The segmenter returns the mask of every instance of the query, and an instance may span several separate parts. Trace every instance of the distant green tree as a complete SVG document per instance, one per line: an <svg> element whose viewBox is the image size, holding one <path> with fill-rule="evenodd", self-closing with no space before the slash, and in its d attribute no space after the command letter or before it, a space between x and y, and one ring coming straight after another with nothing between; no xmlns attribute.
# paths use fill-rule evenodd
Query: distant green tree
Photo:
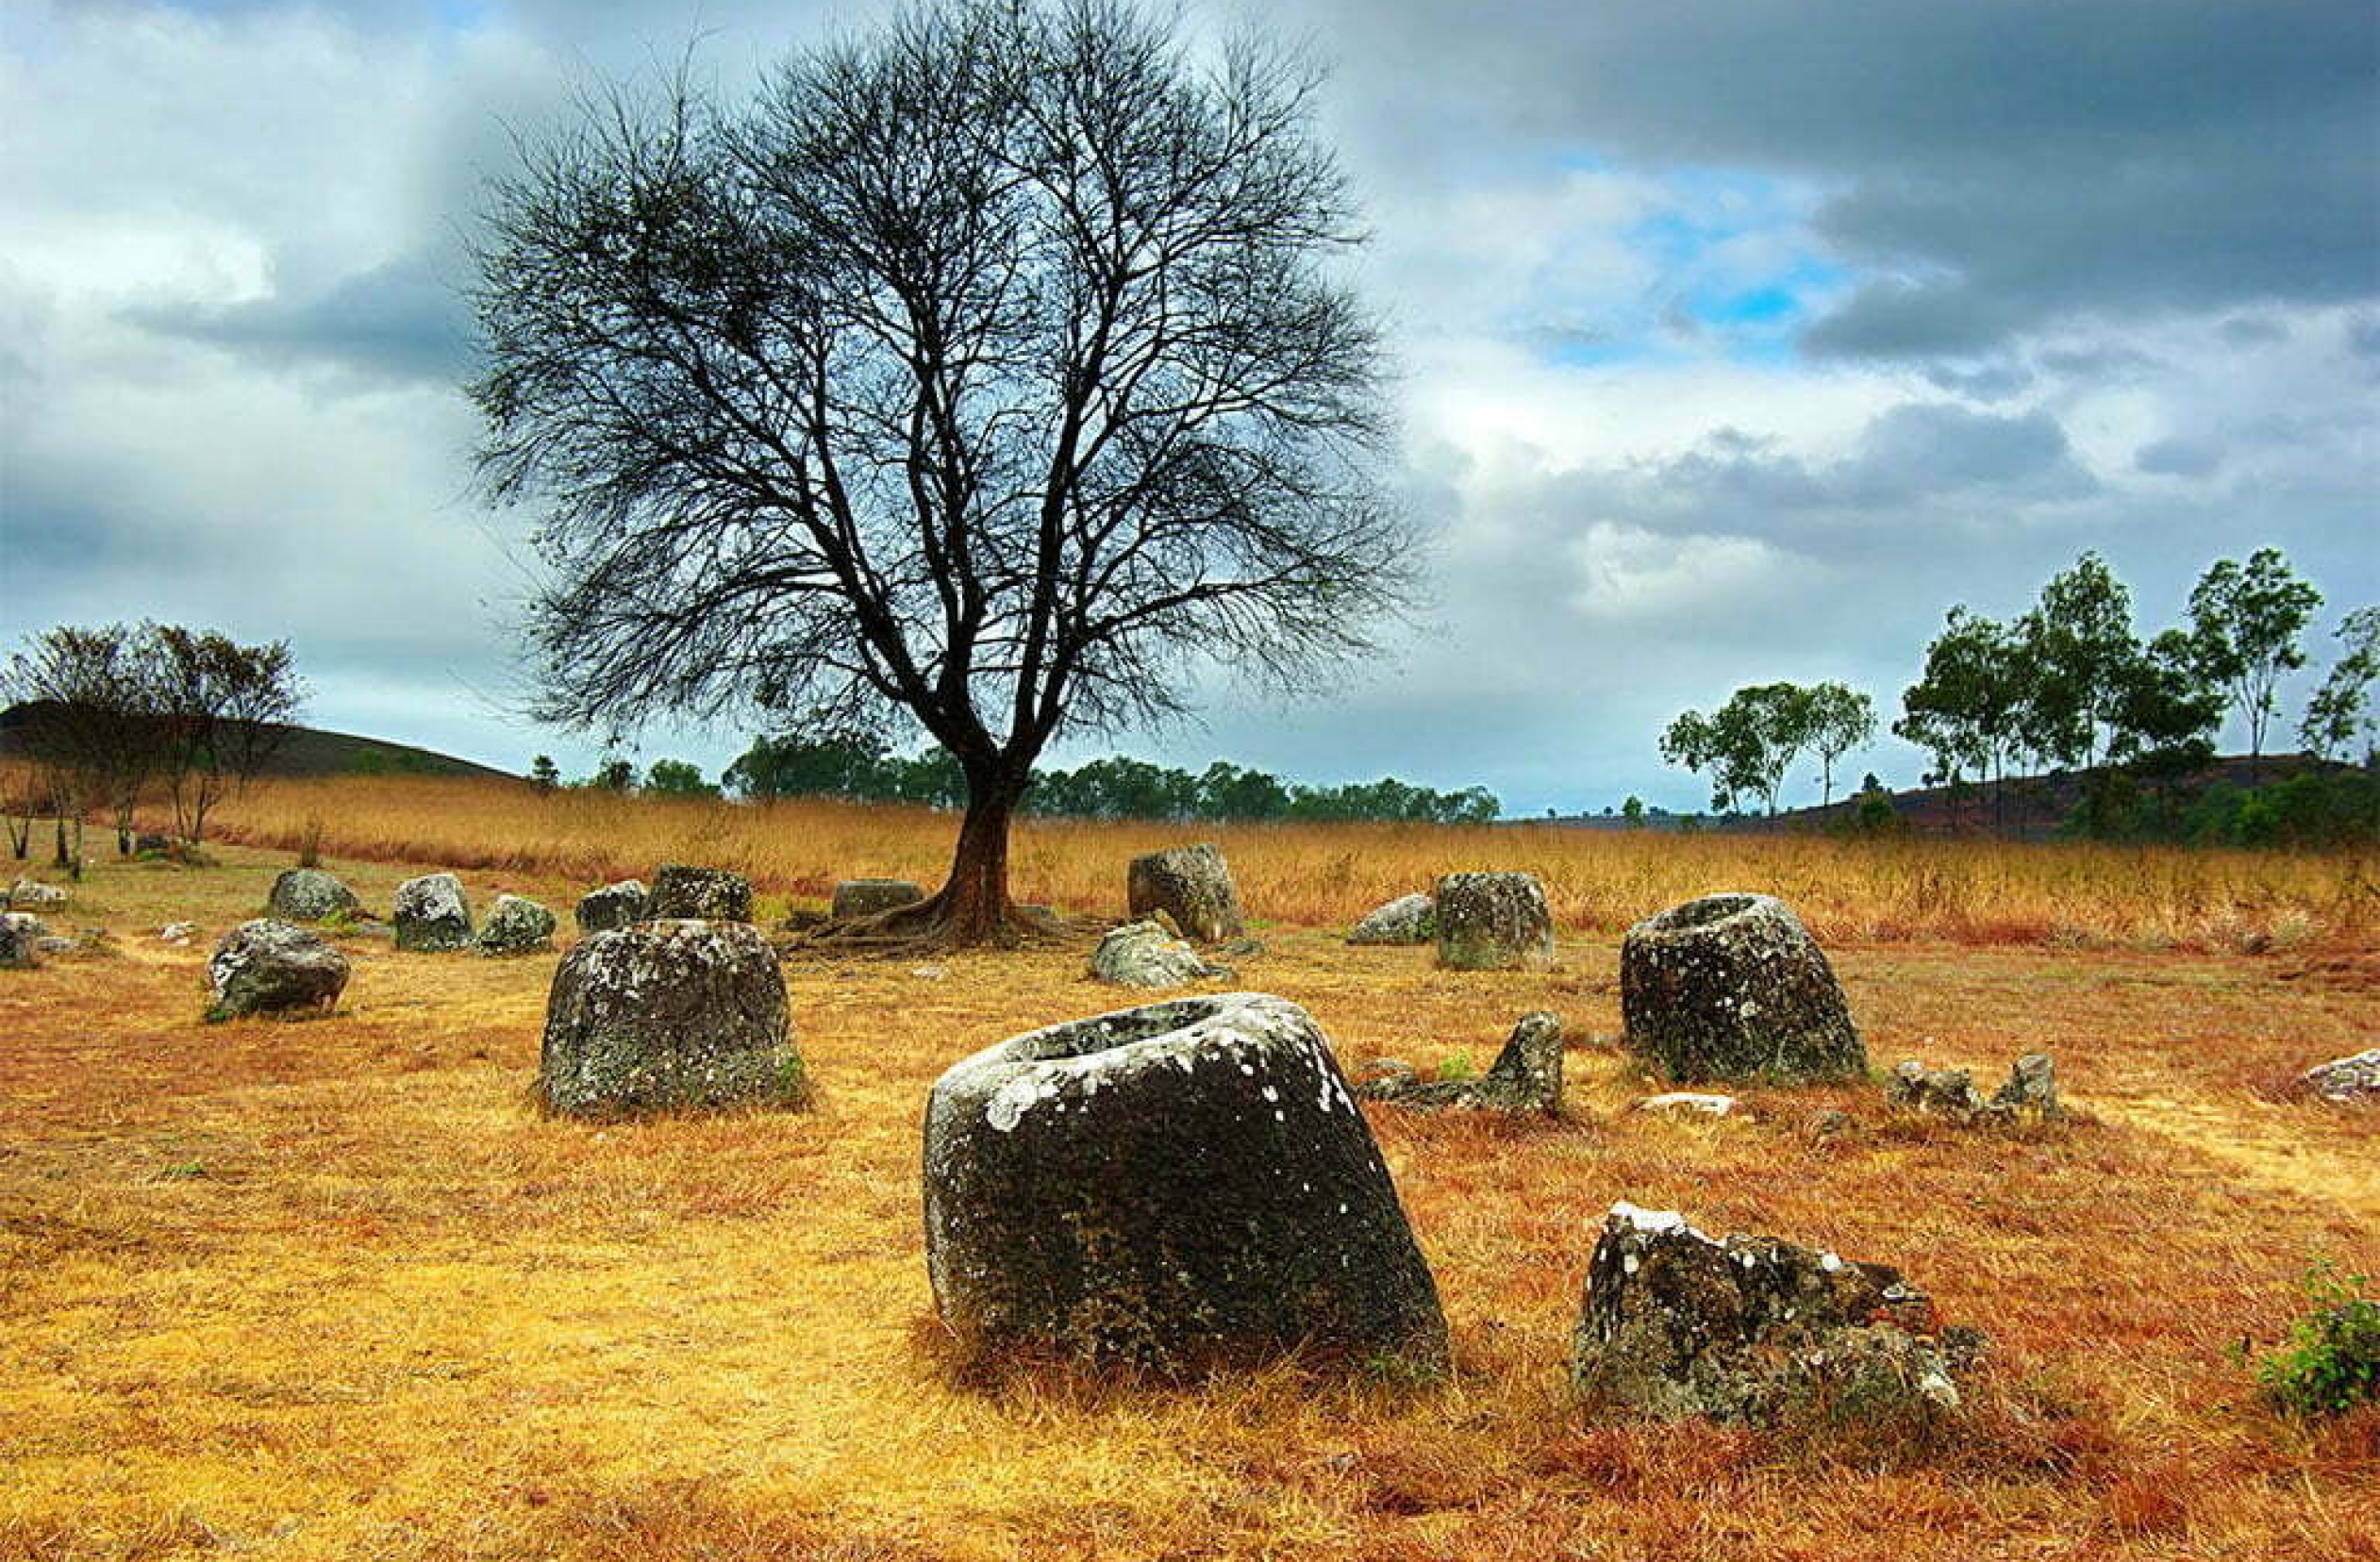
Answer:
<svg viewBox="0 0 2380 1562"><path fill-rule="evenodd" d="M631 761L621 757L611 757L600 763L593 773L583 785L589 788L624 793L632 789L635 783L635 771Z"/></svg>
<svg viewBox="0 0 2380 1562"><path fill-rule="evenodd" d="M1621 811L1630 829L1642 828L1645 817L1645 806L1640 798L1631 793L1623 802Z"/></svg>
<svg viewBox="0 0 2380 1562"><path fill-rule="evenodd" d="M555 761L549 755L540 754L533 757L526 778L541 791L552 790L560 784L561 776Z"/></svg>
<svg viewBox="0 0 2380 1562"><path fill-rule="evenodd" d="M720 788L703 780L699 767L690 762L670 758L657 759L647 770L645 790L657 794L674 796L704 797L719 795Z"/></svg>
<svg viewBox="0 0 2380 1562"><path fill-rule="evenodd" d="M2328 759L2350 748L2360 732L2369 749L2375 730L2372 716L2371 690L2380 675L2380 607L2366 607L2348 613L2335 634L2345 647L2310 700L2297 733L2304 749L2317 757Z"/></svg>
<svg viewBox="0 0 2380 1562"><path fill-rule="evenodd" d="M2244 566L2232 559L2218 559L2198 581L2189 597L2190 639L2197 669L2205 680L2223 689L2249 726L2252 778L2255 772L2270 723L2278 710L2277 687L2282 675L2305 664L2301 636L2323 599L2315 588L2296 576L2279 549L2266 547L2253 553Z"/></svg>
<svg viewBox="0 0 2380 1562"><path fill-rule="evenodd" d="M1872 698L1839 682L1822 682L1804 690L1810 745L1820 757L1822 766L1822 808L1831 805L1832 771L1837 759L1873 741L1877 724Z"/></svg>
<svg viewBox="0 0 2380 1562"><path fill-rule="evenodd" d="M1796 685L1782 682L1739 689L1709 717L1689 709L1675 719L1660 739L1661 753L1669 762L1709 777L1714 809L1732 809L1740 797L1758 797L1773 816L1786 773L1794 758L1815 739L1809 693Z"/></svg>
<svg viewBox="0 0 2380 1562"><path fill-rule="evenodd" d="M1943 632L1928 646L1920 680L1903 692L1904 715L1891 725L1894 734L1927 750L1934 757L1934 773L1954 788L1967 773L1994 785L1994 817L2005 817L2001 789L2008 759L2018 751L2027 668L2022 640L2006 626L1959 606L1949 610Z"/></svg>
<svg viewBox="0 0 2380 1562"><path fill-rule="evenodd" d="M2098 761L2118 723L2126 676L2141 652L2133 625L2131 593L2098 554L2086 551L2071 569L2050 579L2037 606L2019 621L2023 696L2017 724L2028 749L2042 759L2089 770Z"/></svg>

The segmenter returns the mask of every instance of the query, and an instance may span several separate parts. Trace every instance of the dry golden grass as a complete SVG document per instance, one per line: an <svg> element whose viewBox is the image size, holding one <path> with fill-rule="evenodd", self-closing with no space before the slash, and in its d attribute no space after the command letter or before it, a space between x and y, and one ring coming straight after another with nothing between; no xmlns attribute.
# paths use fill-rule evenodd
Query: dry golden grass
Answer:
<svg viewBox="0 0 2380 1562"><path fill-rule="evenodd" d="M916 1192L920 1107L940 1068L1006 1033L1116 1005L1065 949L919 959L795 958L787 970L817 1110L594 1126L541 1118L526 1098L552 960L401 955L366 939L341 1014L316 1023L198 1023L204 948L256 907L287 853L231 849L218 869L105 864L55 922L108 926L117 949L0 980L0 1556L38 1558L2369 1558L2380 1525L2380 1414L2308 1429L2262 1409L2226 1349L2279 1336L2310 1256L2380 1271L2380 1124L2370 1113L2273 1103L2258 1088L2380 1029L2380 968L2354 941L2347 865L2145 857L2101 890L2110 948L1978 946L1938 936L1976 925L1861 909L1858 889L1928 872L1923 847L1875 855L1814 842L1579 840L1529 833L1230 832L1225 840L1252 904L1289 922L1327 922L1456 864L1528 861L1548 871L1567 913L1560 972L1441 973L1423 950L1348 950L1328 931L1274 928L1242 979L1312 1008L1345 1058L1489 1056L1518 1012L1552 1006L1569 1022L1573 1120L1535 1126L1372 1116L1449 1309L1457 1370L1440 1386L1303 1381L1286 1370L1167 1391L1037 1379L983 1391L948 1381L935 1347ZM1898 1263L1994 1347L1960 1422L1929 1446L1828 1445L1733 1430L1593 1425L1562 1402L1563 1354L1594 1224L1618 1197ZM1601 1037L1618 1030L1614 926L1685 892L1737 883L1779 888L1816 908L1874 1054L2000 1069L2014 1052L2048 1047L2083 1118L2066 1130L1983 1137L1894 1122L1870 1088L1752 1093L1750 1117L1687 1123L1624 1112L1639 1087ZM461 865L475 902L508 889L561 904L593 880L666 858L737 862L786 894L815 896L836 873L933 873L947 822L830 809L733 810L470 797L383 781L358 790L280 789L239 819L252 840L325 817L335 868L374 906L421 864ZM2132 856L1960 852L1936 859L1992 939L2028 938ZM1023 893L1112 910L1123 854L1163 832L1041 828L1025 838ZM2146 950L2155 918L2273 917L2344 918L2291 952ZM1822 1143L1804 1125L1822 1107L1852 1113L1857 1131ZM1340 879L1292 894L1299 869L1345 861ZM206 930L185 950L150 936L184 917Z"/></svg>
<svg viewBox="0 0 2380 1562"><path fill-rule="evenodd" d="M1015 835L1011 871L1017 898L1094 914L1122 912L1122 863L1132 855L1198 838L1221 841L1246 900L1260 918L1300 926L1339 926L1452 869L1530 869L1543 876L1558 923L1579 934L1615 934L1656 908L1718 889L1756 889L1785 896L1822 939L2223 950L2366 945L2380 936L2380 867L2371 856L1924 840L1852 841L1807 836L1609 834L1553 826L1192 825L1025 821ZM697 861L741 870L764 891L817 901L841 877L894 876L936 886L947 866L956 821L934 811L807 801L754 806L566 790L541 794L522 783L343 778L275 785L225 809L223 833L249 844L293 850L315 821L333 854L558 876L575 883L649 873L659 860Z"/></svg>

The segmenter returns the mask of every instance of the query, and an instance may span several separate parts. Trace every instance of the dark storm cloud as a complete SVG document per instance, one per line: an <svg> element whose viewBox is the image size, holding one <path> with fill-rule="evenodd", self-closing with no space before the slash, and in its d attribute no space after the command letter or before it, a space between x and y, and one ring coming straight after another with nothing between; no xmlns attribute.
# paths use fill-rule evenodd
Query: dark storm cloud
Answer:
<svg viewBox="0 0 2380 1562"><path fill-rule="evenodd" d="M137 307L126 311L126 319L152 331L223 348L272 368L329 367L370 380L455 385L467 372L471 361L471 320L452 276L443 276L429 257L417 257L356 274L311 296L293 299L281 297L221 307L188 305Z"/></svg>

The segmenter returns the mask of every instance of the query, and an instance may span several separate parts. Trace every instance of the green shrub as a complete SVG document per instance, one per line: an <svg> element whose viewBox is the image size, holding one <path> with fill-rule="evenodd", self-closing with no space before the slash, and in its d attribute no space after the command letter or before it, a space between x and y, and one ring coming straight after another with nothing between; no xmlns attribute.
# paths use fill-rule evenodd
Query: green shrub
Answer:
<svg viewBox="0 0 2380 1562"><path fill-rule="evenodd" d="M2264 1396L2285 1412L2304 1416L2339 1414L2380 1396L2380 1303L2360 1294L2367 1278L2357 1274L2340 1275L2329 1261L2320 1260L2309 1266L2303 1286L2314 1310L2293 1321L2285 1345L2261 1358L2255 1372Z"/></svg>

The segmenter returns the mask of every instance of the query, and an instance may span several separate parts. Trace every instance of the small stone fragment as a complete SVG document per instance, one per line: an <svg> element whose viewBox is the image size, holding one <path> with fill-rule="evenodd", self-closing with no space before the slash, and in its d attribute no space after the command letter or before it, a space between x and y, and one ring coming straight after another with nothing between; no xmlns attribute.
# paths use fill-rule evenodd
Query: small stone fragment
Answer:
<svg viewBox="0 0 2380 1562"><path fill-rule="evenodd" d="M1737 1104L1735 1097L1723 1094L1679 1091L1659 1094L1644 1098L1636 1104L1637 1111L1677 1112L1721 1117L1731 1115Z"/></svg>
<svg viewBox="0 0 2380 1562"><path fill-rule="evenodd" d="M2337 1103L2366 1104L2380 1102L2380 1047L2329 1061L2305 1071L2293 1084L2292 1093Z"/></svg>
<svg viewBox="0 0 2380 1562"><path fill-rule="evenodd" d="M25 970L38 968L42 964L40 942L45 932L39 921L28 915L17 913L0 913L0 970Z"/></svg>
<svg viewBox="0 0 2380 1562"><path fill-rule="evenodd" d="M357 912L360 901L348 887L336 876L320 869L299 868L284 871L275 878L269 893L266 916L288 922L319 922L340 912Z"/></svg>
<svg viewBox="0 0 2380 1562"><path fill-rule="evenodd" d="M607 885L582 896L576 904L574 917L578 930L583 934L605 931L628 925L644 918L649 898L646 886L640 880L630 879Z"/></svg>
<svg viewBox="0 0 2380 1562"><path fill-rule="evenodd" d="M1427 893L1411 893L1389 902L1369 912L1348 932L1347 942L1359 945L1418 945L1431 942L1437 936L1436 901Z"/></svg>
<svg viewBox="0 0 2380 1562"><path fill-rule="evenodd" d="M69 899L69 892L64 889L19 877L10 888L5 899L5 905L9 907L42 906L62 905Z"/></svg>
<svg viewBox="0 0 2380 1562"><path fill-rule="evenodd" d="M176 922L165 925L159 929L158 936L161 941L174 945L187 945L199 930L197 924L190 922Z"/></svg>
<svg viewBox="0 0 2380 1562"><path fill-rule="evenodd" d="M1562 1105L1563 1035L1558 1016L1540 1010L1523 1016L1515 1026L1489 1072L1478 1079L1420 1080L1408 1064L1384 1059L1373 1066L1356 1088L1358 1096L1422 1109L1461 1108L1558 1115Z"/></svg>
<svg viewBox="0 0 2380 1562"><path fill-rule="evenodd" d="M254 1014L328 1010L334 1007L349 978L350 963L341 952L314 931L270 918L244 922L225 935L210 956L208 969L212 1000L207 1018L220 1020Z"/></svg>
<svg viewBox="0 0 2380 1562"><path fill-rule="evenodd" d="M1936 1116L1961 1126L2007 1123L2027 1117L2045 1122L2063 1116L2056 1095L2053 1062L2046 1054L2028 1054L2016 1060L2008 1081L1988 1099L1972 1083L1971 1072L1963 1069L1932 1070L1917 1060L1906 1060L1896 1066L1885 1090L1889 1104Z"/></svg>
<svg viewBox="0 0 2380 1562"><path fill-rule="evenodd" d="M1147 855L1133 859L1128 869L1128 914L1139 920L1160 910L1170 915L1184 937L1209 944L1243 936L1244 919L1234 881L1221 849L1210 842Z"/></svg>

